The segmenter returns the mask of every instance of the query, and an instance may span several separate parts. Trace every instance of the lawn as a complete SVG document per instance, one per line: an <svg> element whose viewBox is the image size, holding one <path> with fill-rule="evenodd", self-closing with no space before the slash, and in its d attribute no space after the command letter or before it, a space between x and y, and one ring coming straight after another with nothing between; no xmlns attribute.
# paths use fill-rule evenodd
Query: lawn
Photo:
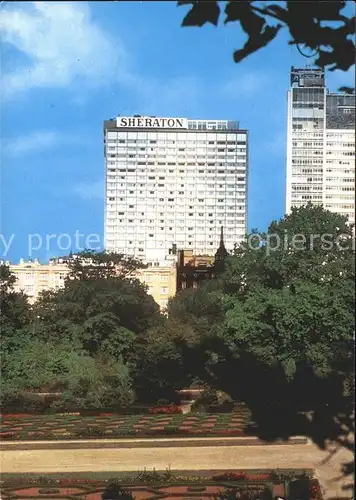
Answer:
<svg viewBox="0 0 356 500"><path fill-rule="evenodd" d="M227 414L199 414L195 413L181 414L131 415L118 415L104 414L96 416L86 417L74 415L6 415L2 416L0 439L5 440L33 440L40 439L44 440L61 439L95 438L102 437L108 438L178 436L244 436L249 421L247 412L242 409L238 412Z"/></svg>

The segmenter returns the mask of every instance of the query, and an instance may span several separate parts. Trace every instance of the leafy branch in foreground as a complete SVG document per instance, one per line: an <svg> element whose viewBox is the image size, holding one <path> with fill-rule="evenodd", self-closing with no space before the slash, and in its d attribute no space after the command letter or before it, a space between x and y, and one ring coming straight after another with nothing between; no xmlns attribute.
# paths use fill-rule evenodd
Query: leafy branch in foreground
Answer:
<svg viewBox="0 0 356 500"><path fill-rule="evenodd" d="M269 44L283 28L288 29L291 38L289 44L297 46L298 50L302 53L299 47L312 52L315 56L314 65L332 70L348 71L355 62L355 44L353 39L355 31L355 17L345 12L348 3L344 0L321 1L311 0L306 1L290 0L273 4L251 0L229 0L224 10L225 14L224 24L237 21L247 36L247 40L244 46L234 51L234 61L238 63L250 55ZM191 4L192 6L182 21L182 26L194 26L201 27L207 23L217 26L221 15L220 1L185 0L178 0L178 6ZM350 92L351 88L346 88Z"/></svg>

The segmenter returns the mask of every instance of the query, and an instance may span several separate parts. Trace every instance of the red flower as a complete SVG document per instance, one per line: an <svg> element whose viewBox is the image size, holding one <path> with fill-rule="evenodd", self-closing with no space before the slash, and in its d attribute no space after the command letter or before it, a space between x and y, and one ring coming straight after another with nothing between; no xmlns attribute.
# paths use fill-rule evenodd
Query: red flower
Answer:
<svg viewBox="0 0 356 500"><path fill-rule="evenodd" d="M9 418L13 419L20 418L25 418L30 416L27 414L22 414L18 413L20 414L5 414L0 416L0 418L5 419L9 419Z"/></svg>
<svg viewBox="0 0 356 500"><path fill-rule="evenodd" d="M315 483L310 485L310 498L313 500L320 500L322 497L320 487L320 485Z"/></svg>
<svg viewBox="0 0 356 500"><path fill-rule="evenodd" d="M7 439L11 438L16 437L16 434L13 432L0 432L0 438Z"/></svg>
<svg viewBox="0 0 356 500"><path fill-rule="evenodd" d="M176 405L169 405L171 406L154 407L149 409L148 413L151 414L175 414L182 413L182 411L180 407Z"/></svg>

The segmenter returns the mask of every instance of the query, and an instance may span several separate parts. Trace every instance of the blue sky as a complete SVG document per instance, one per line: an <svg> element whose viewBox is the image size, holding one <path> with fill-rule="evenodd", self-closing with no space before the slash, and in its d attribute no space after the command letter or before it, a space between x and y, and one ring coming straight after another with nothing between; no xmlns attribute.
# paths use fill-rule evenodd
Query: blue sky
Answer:
<svg viewBox="0 0 356 500"><path fill-rule="evenodd" d="M232 53L245 39L235 23L217 28L209 25L202 28L181 28L180 23L188 7L177 7L175 1L159 2L139 2L90 2L67 3L45 2L3 2L0 24L3 65L2 90L4 97L2 113L1 226L0 257L16 262L21 258L38 258L42 261L66 252L63 248L70 244L75 252L76 240L80 246L91 233L103 238L104 194L103 120L118 115L147 114L182 117L238 120L241 127L250 130L249 228L265 229L270 220L284 215L285 178L286 94L288 89L290 65L303 66L309 62L287 43L287 32L267 47L238 65L233 62ZM326 75L330 90L354 82L352 73L333 72ZM61 233L69 236L57 241Z"/></svg>

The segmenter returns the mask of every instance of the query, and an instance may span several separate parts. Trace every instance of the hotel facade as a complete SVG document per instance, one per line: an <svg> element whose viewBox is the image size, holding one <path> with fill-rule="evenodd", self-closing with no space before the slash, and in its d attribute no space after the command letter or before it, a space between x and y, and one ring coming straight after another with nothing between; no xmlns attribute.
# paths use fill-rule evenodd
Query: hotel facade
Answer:
<svg viewBox="0 0 356 500"><path fill-rule="evenodd" d="M225 231L225 243L227 250L232 250L235 243L239 243L246 234L247 225L248 151L248 132L240 129L238 122L223 120L191 120L184 118L135 117L119 117L104 122L104 132L106 175L105 245L107 251L121 252L141 259L149 264L156 265L171 258L173 248L190 250L195 254L214 255L219 244L221 225Z"/></svg>
<svg viewBox="0 0 356 500"><path fill-rule="evenodd" d="M309 201L315 204L321 205L326 209L347 216L350 223L354 223L355 217L355 94L330 93L326 87L324 71L320 69L299 69L291 67L291 88L288 93L287 170L286 187L286 212L290 212L292 207L306 205Z"/></svg>

